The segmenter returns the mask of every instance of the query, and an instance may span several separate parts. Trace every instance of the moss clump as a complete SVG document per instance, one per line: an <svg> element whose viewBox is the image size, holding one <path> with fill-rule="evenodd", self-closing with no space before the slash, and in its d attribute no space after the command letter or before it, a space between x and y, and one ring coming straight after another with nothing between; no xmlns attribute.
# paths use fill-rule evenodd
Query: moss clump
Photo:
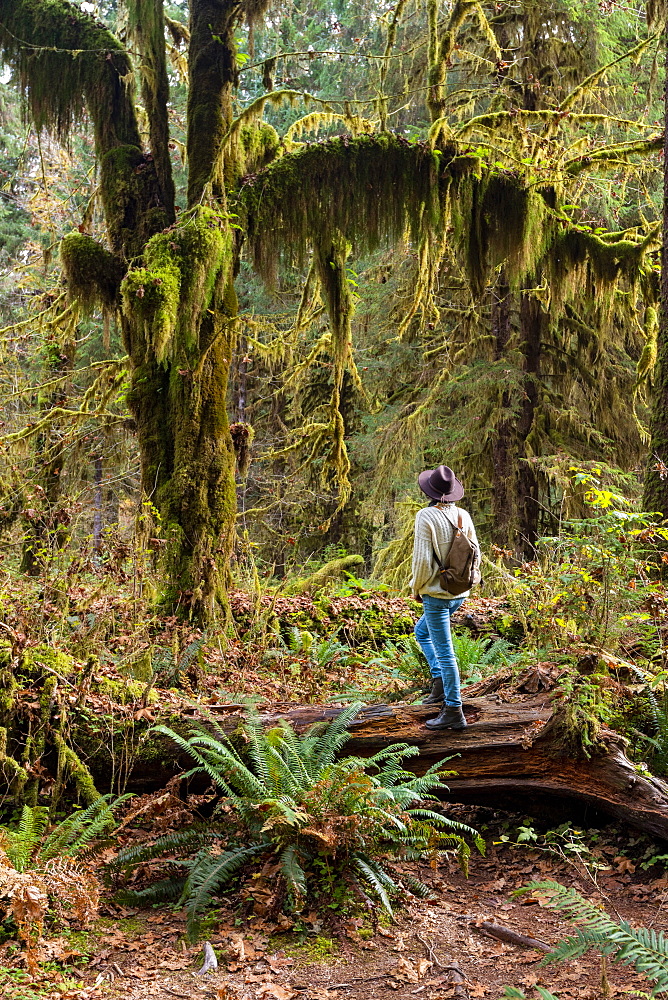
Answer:
<svg viewBox="0 0 668 1000"><path fill-rule="evenodd" d="M135 655L123 663L118 665L119 671L125 676L140 682L147 683L152 680L153 674L150 650L145 650L140 653Z"/></svg>
<svg viewBox="0 0 668 1000"><path fill-rule="evenodd" d="M117 704L126 705L140 701L146 692L146 684L136 680L115 680L110 678L102 677L95 681L95 686L100 694L106 695ZM156 704L158 700L157 692L150 690L146 699L148 704Z"/></svg>
<svg viewBox="0 0 668 1000"><path fill-rule="evenodd" d="M306 578L298 579L289 589L289 593L304 593L311 590L316 590L328 581L342 578L346 572L356 566L364 565L364 558L360 555L349 555L339 559L332 560Z"/></svg>
<svg viewBox="0 0 668 1000"><path fill-rule="evenodd" d="M140 320L146 340L160 363L172 360L197 362L199 352L200 316L210 306L214 290L224 271L231 267L232 249L231 233L225 216L208 208L201 207L189 213L177 227L153 237L145 247L143 267L130 269L122 283L123 309L128 316Z"/></svg>
<svg viewBox="0 0 668 1000"><path fill-rule="evenodd" d="M6 728L0 726L0 772L4 779L6 787L12 788L18 785L20 787L24 786L28 779L28 775L25 769L11 756L7 752L7 746L8 736Z"/></svg>
<svg viewBox="0 0 668 1000"><path fill-rule="evenodd" d="M101 244L88 235L75 231L65 236L61 242L60 253L71 298L76 297L86 311L100 305L104 310L112 310L118 303L119 291L124 269L121 261Z"/></svg>
<svg viewBox="0 0 668 1000"><path fill-rule="evenodd" d="M86 765L75 752L65 741L61 733L54 732L54 742L58 752L58 785L67 775L73 781L81 800L86 805L90 805L101 797L96 788L92 774Z"/></svg>
<svg viewBox="0 0 668 1000"><path fill-rule="evenodd" d="M164 361L176 326L179 305L181 273L176 264L164 258L159 264L154 258L146 268L134 268L124 279L122 289L125 313L131 312L143 325L145 338L151 345L158 361ZM148 264L148 247L146 256Z"/></svg>
<svg viewBox="0 0 668 1000"><path fill-rule="evenodd" d="M75 674L78 669L76 662L70 655L61 650L43 643L24 651L20 663L19 673L27 678L38 678L46 671L52 670L63 677L69 677Z"/></svg>

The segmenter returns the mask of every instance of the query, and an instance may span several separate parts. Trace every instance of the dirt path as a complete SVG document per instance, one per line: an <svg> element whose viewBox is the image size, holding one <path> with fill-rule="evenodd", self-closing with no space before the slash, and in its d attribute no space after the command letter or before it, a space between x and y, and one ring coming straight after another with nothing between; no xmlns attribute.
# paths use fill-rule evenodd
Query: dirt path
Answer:
<svg viewBox="0 0 668 1000"><path fill-rule="evenodd" d="M533 880L550 878L572 886L613 914L659 930L668 926L668 880L657 865L645 872L628 855L647 850L647 843L613 831L597 837L595 853L610 866L593 880L581 865L568 863L546 852L496 845L487 858L473 857L468 880L452 862L434 871L425 865L414 871L438 894L435 901L412 901L392 925L374 931L360 921L348 921L342 949L330 942L313 913L303 946L295 946L287 934L277 938L261 914L235 925L233 913L223 910L216 914L207 935L217 952L223 956L219 970L199 977L193 970L201 966L201 948L184 949L182 917L163 911L119 910L106 919L89 964L81 970L78 990L53 992L52 997L111 997L129 1000L171 1000L175 997L201 997L216 1000L356 1000L421 997L498 1000L507 984L523 989L529 997L536 997L535 984L548 988L562 1000L584 1000L631 995L633 990L648 989L647 982L625 966L611 965L607 969L608 994L601 983L602 962L597 953L569 963L541 965L543 953L489 938L476 925L488 920L552 945L567 934L567 927L539 895L514 897L511 892ZM455 963L466 980L456 993L448 967Z"/></svg>

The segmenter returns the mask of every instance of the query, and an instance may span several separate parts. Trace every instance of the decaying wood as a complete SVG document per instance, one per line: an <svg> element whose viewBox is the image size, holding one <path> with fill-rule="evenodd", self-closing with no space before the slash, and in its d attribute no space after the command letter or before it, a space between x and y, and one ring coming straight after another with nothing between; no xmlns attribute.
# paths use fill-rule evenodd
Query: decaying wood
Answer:
<svg viewBox="0 0 668 1000"><path fill-rule="evenodd" d="M552 948L547 944L537 939L532 938L514 931L511 929L493 922L487 921L476 922L472 920L471 926L490 936L506 943L537 950L544 952L549 952Z"/></svg>
<svg viewBox="0 0 668 1000"><path fill-rule="evenodd" d="M575 799L652 834L668 839L668 784L640 773L624 753L624 738L612 731L602 732L604 748L589 759L570 755L552 722L553 706L549 693L544 692L527 701L506 704L495 694L463 702L468 725L466 731L430 731L423 722L436 714L432 708L402 704L365 706L350 726L351 738L344 751L367 758L391 743L404 742L418 747L421 754L406 763L418 775L434 763L450 757L448 767L457 772L447 779L454 801L495 803L519 796L535 805L545 800ZM134 790L156 790L181 769L192 765L186 756L179 759L168 739L155 733L159 752L151 755L150 769L137 760L128 786ZM284 717L300 732L313 723L333 719L342 709L322 706L301 706L261 716L268 727ZM226 733L233 733L245 715L241 705L208 706L209 714ZM191 715L181 717L179 730L185 735L194 724L207 726L206 718L193 708Z"/></svg>

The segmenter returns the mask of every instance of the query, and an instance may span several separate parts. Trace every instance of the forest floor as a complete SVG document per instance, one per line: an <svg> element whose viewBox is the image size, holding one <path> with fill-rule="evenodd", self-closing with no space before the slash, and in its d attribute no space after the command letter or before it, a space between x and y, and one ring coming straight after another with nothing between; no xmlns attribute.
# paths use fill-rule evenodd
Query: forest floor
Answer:
<svg viewBox="0 0 668 1000"><path fill-rule="evenodd" d="M383 921L375 927L359 918L343 921L333 936L314 913L303 914L300 934L294 933L284 917L271 922L256 899L255 912L245 918L224 905L212 914L205 933L219 958L218 970L199 976L203 946L186 944L183 914L166 908L139 910L104 902L100 919L88 933L68 928L44 944L44 970L35 982L11 958L12 945L6 944L0 953L0 988L4 1000L81 1000L124 997L128 1000L171 1000L175 997L221 1000L360 1000L364 998L499 999L507 985L524 990L528 998L538 997L534 987L541 984L563 1000L582 1000L635 995L649 984L625 966L609 965L603 984L601 958L596 952L573 961L542 965L542 952L489 937L480 926L484 920L551 945L568 935L568 926L549 906L548 898L537 889L516 897L512 892L533 881L551 879L572 887L616 917L660 931L668 926L668 880L660 863L643 868L640 862L662 848L618 825L587 832L571 827L556 847L541 848L500 842L501 836L511 836L526 817L455 805L445 808L456 818L477 825L489 845L485 857L473 854L467 878L453 859L434 869L425 864L412 869L434 891L432 900L410 899L392 922ZM460 969L464 984L453 983L450 966ZM568 844L578 842L570 857Z"/></svg>
<svg viewBox="0 0 668 1000"><path fill-rule="evenodd" d="M480 830L488 846L484 857L473 853L467 878L453 858L432 868L426 863L410 870L432 889L432 899L407 898L390 921L351 918L327 927L315 911L303 913L295 926L284 916L271 920L257 890L246 900L224 898L206 920L204 935L218 955L218 969L200 976L202 946L187 943L184 913L166 906L142 909L119 906L106 891L96 923L84 930L74 922L48 923L38 979L30 979L15 940L0 942L0 996L5 1000L160 1000L199 997L215 1000L353 1000L415 997L500 1000L509 985L536 1000L541 985L565 1000L641 995L652 988L626 966L610 965L604 973L598 952L569 962L542 965L543 952L489 937L480 925L489 921L552 946L568 935L568 927L538 889L516 897L513 892L533 881L550 879L574 888L614 917L657 930L668 928L668 884L666 847L619 825L601 825L598 831L579 827L582 817L564 801L548 817L447 804L444 811ZM82 592L81 611L72 606L63 647L73 657L61 682L76 712L85 709L94 722L135 725L140 736L158 720L161 710L178 713L228 702L287 708L299 703L404 698L413 678L395 669L396 646L385 665L366 656L343 656L320 663L310 648L266 650L243 634L225 649L171 620L133 625L121 598L99 600L99 608ZM355 645L363 628L399 642L398 620L407 634L417 611L409 602L382 594L346 594L318 603L305 596L272 602L269 611L310 640L322 618L342 626L336 638ZM154 791L132 800L115 844L100 856L100 871L117 849L176 829L193 819L193 807L173 795L170 815L140 809L162 793ZM458 631L489 638L505 608L501 599L478 599L457 620ZM139 653L167 665L155 684L136 680L137 693L126 703L115 700L119 691L130 690L127 671ZM10 630L13 646L47 662L43 649L26 636L47 634L17 614ZM16 703L29 717L39 710L38 669L33 667L17 692ZM245 594L232 595L236 619L259 614ZM547 667L553 685L564 668L562 650ZM97 656L92 686L84 658L92 648ZM537 842L517 843L527 825L537 828ZM454 983L452 967L460 969L463 983ZM17 593L16 607L31 607ZM48 608L34 610L46 622ZM412 697L419 697L419 677Z"/></svg>

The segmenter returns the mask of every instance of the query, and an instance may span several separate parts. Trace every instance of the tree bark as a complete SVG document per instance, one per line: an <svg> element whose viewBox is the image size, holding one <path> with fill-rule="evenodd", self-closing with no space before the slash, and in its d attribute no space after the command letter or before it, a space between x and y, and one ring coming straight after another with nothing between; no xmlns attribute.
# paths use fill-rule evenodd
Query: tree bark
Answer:
<svg viewBox="0 0 668 1000"><path fill-rule="evenodd" d="M645 480L643 500L643 510L660 513L668 518L668 30L666 30L664 43L665 48L664 119L663 180L663 239L661 251L661 266L659 324L657 334L657 356L654 372L650 454Z"/></svg>
<svg viewBox="0 0 668 1000"><path fill-rule="evenodd" d="M514 549L515 527L517 523L517 495L514 482L515 450L513 419L509 414L511 405L511 394L507 388L502 393L501 406L503 415L497 427L492 452L492 480L493 542L506 551ZM503 270L498 285L492 289L491 323L494 340L494 353L495 361L501 360L508 349L511 338L511 293Z"/></svg>

